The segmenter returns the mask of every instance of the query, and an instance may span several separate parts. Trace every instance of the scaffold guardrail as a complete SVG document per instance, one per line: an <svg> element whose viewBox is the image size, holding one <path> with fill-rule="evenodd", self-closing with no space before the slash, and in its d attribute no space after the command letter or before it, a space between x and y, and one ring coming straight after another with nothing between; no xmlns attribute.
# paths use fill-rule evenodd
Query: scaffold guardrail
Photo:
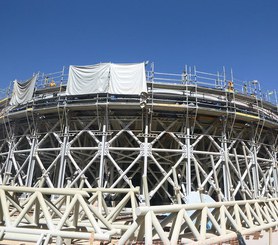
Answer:
<svg viewBox="0 0 278 245"><path fill-rule="evenodd" d="M257 80L248 81L244 81L234 78L231 70L230 76L227 75L224 68L222 72L212 73L200 71L195 68L197 67L186 67L182 73L170 73L160 72L154 71L153 64L146 72L147 81L154 83L160 83L172 85L172 84L181 85L194 85L202 87L221 90L225 90L229 89L229 82L233 83L232 84L232 89L235 93L239 93L245 95L252 96L257 99L263 101L271 103L277 106L277 91L274 89L270 91L269 90L265 91L261 88L261 83ZM66 87L68 74L68 67L64 67L60 71L49 73L38 72L38 76L36 84L36 90L46 89L50 87L51 82L55 82L53 86L62 87ZM12 92L12 84L11 82L9 88L1 88L0 93L0 98L10 97Z"/></svg>

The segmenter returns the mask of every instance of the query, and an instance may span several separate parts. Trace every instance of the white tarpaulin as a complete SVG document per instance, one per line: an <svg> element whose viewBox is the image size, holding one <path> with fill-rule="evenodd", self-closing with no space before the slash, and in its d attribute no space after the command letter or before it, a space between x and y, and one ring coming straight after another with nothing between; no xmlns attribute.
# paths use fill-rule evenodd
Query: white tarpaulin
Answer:
<svg viewBox="0 0 278 245"><path fill-rule="evenodd" d="M96 65L88 66L70 66L66 94L69 95L90 94L95 93L127 94L133 94L140 95L141 92L147 92L146 78L145 71L145 63L129 64L118 64L104 63Z"/></svg>
<svg viewBox="0 0 278 245"><path fill-rule="evenodd" d="M144 63L140 63L138 64L111 64L110 75L109 93L114 94L133 94L140 95L141 92L147 92L146 78L145 69L145 65Z"/></svg>
<svg viewBox="0 0 278 245"><path fill-rule="evenodd" d="M95 65L87 66L70 66L69 70L69 74L66 93L68 95L88 94L95 93L106 93L108 90L108 82L110 66L110 63L103 63Z"/></svg>
<svg viewBox="0 0 278 245"><path fill-rule="evenodd" d="M17 106L15 105L23 104L31 100L32 99L36 81L37 80L37 76L35 76L23 83L19 83L16 79L14 82L14 84L12 96L10 101L10 105Z"/></svg>

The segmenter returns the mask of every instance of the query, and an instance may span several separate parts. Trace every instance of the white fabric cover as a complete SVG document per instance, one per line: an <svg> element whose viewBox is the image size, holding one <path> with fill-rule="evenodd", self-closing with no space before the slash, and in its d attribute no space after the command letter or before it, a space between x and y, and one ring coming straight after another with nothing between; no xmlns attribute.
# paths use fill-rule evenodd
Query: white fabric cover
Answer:
<svg viewBox="0 0 278 245"><path fill-rule="evenodd" d="M23 83L19 83L16 79L14 82L14 84L12 96L10 101L10 105L16 106L20 104L23 104L31 100L32 99L36 81L37 79L37 75L35 76Z"/></svg>
<svg viewBox="0 0 278 245"><path fill-rule="evenodd" d="M109 93L114 94L131 94L140 95L141 92L147 92L146 78L145 71L145 65L144 63L140 63L138 64L111 64L110 75Z"/></svg>
<svg viewBox="0 0 278 245"><path fill-rule="evenodd" d="M67 95L72 95L98 93L104 93L108 91L108 82L110 66L110 63L103 63L95 65L87 66L70 66L69 70L69 74L66 92Z"/></svg>
<svg viewBox="0 0 278 245"><path fill-rule="evenodd" d="M145 73L145 63L129 64L119 64L103 63L95 65L87 66L70 66L69 71L69 75L66 92L67 95L76 95L85 94L100 93L123 94L133 94L140 95L141 92L147 92L146 78Z"/></svg>

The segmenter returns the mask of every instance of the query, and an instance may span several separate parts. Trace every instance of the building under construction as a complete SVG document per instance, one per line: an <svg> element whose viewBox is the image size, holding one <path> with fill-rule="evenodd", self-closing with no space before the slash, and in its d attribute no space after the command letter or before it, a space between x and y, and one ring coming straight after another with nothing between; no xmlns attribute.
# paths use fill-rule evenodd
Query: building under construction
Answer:
<svg viewBox="0 0 278 245"><path fill-rule="evenodd" d="M122 64L103 63L84 67L71 66L59 72L48 74L38 73L24 83L16 81L0 102L1 115L0 122L0 239L5 240L15 240L45 244L74 244L84 240L92 242L99 241L114 244L151 244L158 242L165 244L212 244L237 239L243 242L245 235L264 230L270 232L278 226L278 187L277 154L278 109L275 91L262 91L258 81L240 82L224 70L215 74L198 71L195 67L186 67L180 74L162 73L156 72L153 64Z"/></svg>

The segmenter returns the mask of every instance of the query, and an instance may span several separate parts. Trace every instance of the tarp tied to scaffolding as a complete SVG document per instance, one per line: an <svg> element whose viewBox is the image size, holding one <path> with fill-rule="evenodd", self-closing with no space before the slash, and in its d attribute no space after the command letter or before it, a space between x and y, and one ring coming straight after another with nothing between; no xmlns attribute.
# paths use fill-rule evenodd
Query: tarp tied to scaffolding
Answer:
<svg viewBox="0 0 278 245"><path fill-rule="evenodd" d="M104 93L108 91L108 81L109 75L110 63L105 63L101 64L87 66L70 66L69 70L69 74L66 93L69 95L87 94L96 93Z"/></svg>
<svg viewBox="0 0 278 245"><path fill-rule="evenodd" d="M135 94L140 95L141 92L147 92L146 79L145 69L145 65L144 63L141 63L137 64L111 64L110 75L111 73L111 80L109 86L109 93L114 94Z"/></svg>
<svg viewBox="0 0 278 245"><path fill-rule="evenodd" d="M145 63L129 64L120 64L105 63L101 64L88 66L70 66L66 94L69 95L76 95L85 94L100 93L123 94L133 94L140 95L141 92L147 92L146 78L145 71Z"/></svg>
<svg viewBox="0 0 278 245"><path fill-rule="evenodd" d="M15 106L21 104L23 104L31 100L32 99L36 81L37 79L37 75L35 76L23 83L19 83L16 79L14 82L13 92L11 97L10 104L11 105Z"/></svg>

